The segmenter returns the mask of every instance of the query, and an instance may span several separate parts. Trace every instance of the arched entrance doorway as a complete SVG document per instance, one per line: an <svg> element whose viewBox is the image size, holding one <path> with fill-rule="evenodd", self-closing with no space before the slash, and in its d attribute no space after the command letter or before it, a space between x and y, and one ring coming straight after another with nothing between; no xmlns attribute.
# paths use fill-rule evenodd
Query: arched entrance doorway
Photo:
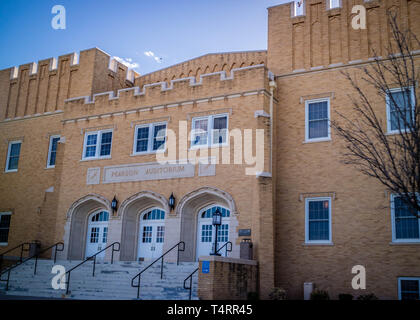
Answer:
<svg viewBox="0 0 420 320"><path fill-rule="evenodd" d="M141 260L145 260L158 258L162 253L163 246L165 234L165 211L159 208L150 208L140 214L138 244L138 258Z"/></svg>
<svg viewBox="0 0 420 320"><path fill-rule="evenodd" d="M212 218L214 213L218 208L222 216L222 224L218 228L217 238L218 238L218 249L229 240L230 214L230 210L224 207L216 205L212 205L206 207L198 212L197 226L196 255L196 260L200 256L205 256L209 255L214 252L215 236L216 235L215 228L212 224Z"/></svg>
<svg viewBox="0 0 420 320"><path fill-rule="evenodd" d="M88 227L87 229L85 258L89 257L100 251L106 247L108 234L108 229L109 213L103 210L99 210L94 212L89 216L88 221ZM101 252L96 258L103 259L105 255L105 252Z"/></svg>

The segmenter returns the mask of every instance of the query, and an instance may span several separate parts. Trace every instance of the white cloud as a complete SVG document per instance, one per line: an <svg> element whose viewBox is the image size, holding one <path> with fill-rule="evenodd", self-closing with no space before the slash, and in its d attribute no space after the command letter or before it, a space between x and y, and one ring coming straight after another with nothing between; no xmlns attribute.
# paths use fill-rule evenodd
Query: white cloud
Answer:
<svg viewBox="0 0 420 320"><path fill-rule="evenodd" d="M115 56L112 58L123 64L129 68L134 69L139 67L139 64L137 62L133 62L132 58L122 58Z"/></svg>
<svg viewBox="0 0 420 320"><path fill-rule="evenodd" d="M155 52L149 51L145 51L144 54L149 57L152 57L157 63L161 63L162 62L162 58L158 57L153 53Z"/></svg>

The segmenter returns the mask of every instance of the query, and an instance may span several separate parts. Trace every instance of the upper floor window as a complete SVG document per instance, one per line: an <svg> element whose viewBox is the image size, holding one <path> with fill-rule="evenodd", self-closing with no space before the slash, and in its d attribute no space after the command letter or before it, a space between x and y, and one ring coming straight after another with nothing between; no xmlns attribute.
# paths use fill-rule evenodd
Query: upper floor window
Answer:
<svg viewBox="0 0 420 320"><path fill-rule="evenodd" d="M165 150L166 134L167 123L152 123L150 124L138 125L135 129L135 138L133 150L133 154L139 154L152 152L161 151Z"/></svg>
<svg viewBox="0 0 420 320"><path fill-rule="evenodd" d="M16 172L18 169L18 165L20 154L21 145L22 141L11 141L10 143L9 141L7 156L6 167L5 171L8 172Z"/></svg>
<svg viewBox="0 0 420 320"><path fill-rule="evenodd" d="M0 245L7 245L8 243L8 238L9 230L10 226L11 214L10 212L0 212Z"/></svg>
<svg viewBox="0 0 420 320"><path fill-rule="evenodd" d="M399 299L402 300L420 300L420 277L402 277L398 279L398 289Z"/></svg>
<svg viewBox="0 0 420 320"><path fill-rule="evenodd" d="M304 0L295 0L294 3L294 10L293 15L295 16L299 16L304 15Z"/></svg>
<svg viewBox="0 0 420 320"><path fill-rule="evenodd" d="M57 145L60 139L60 136L56 135L50 137L49 148L47 162L47 168L54 168L55 166L56 159Z"/></svg>
<svg viewBox="0 0 420 320"><path fill-rule="evenodd" d="M341 3L339 2L342 0L328 0L329 2L329 9L332 9L341 7Z"/></svg>
<svg viewBox="0 0 420 320"><path fill-rule="evenodd" d="M387 113L387 123L388 133L396 133L407 130L412 123L414 119L414 87L408 88L396 88L390 90L386 97Z"/></svg>
<svg viewBox="0 0 420 320"><path fill-rule="evenodd" d="M331 198L328 197L324 198L307 198L305 205L305 222L306 226L305 237L305 243L318 243L320 244L331 243L332 239L331 224Z"/></svg>
<svg viewBox="0 0 420 320"><path fill-rule="evenodd" d="M420 220L417 212L417 215L409 205L403 201L401 197L397 195L391 195L391 205L392 227L392 236L393 242L420 242Z"/></svg>
<svg viewBox="0 0 420 320"><path fill-rule="evenodd" d="M192 147L209 146L215 146L228 144L227 143L228 116L225 113L220 115L214 115L206 117L198 117L192 119L191 145Z"/></svg>
<svg viewBox="0 0 420 320"><path fill-rule="evenodd" d="M83 152L83 159L93 159L106 158L110 158L111 154L112 138L113 133L111 128L107 130L95 131L85 133L84 145Z"/></svg>
<svg viewBox="0 0 420 320"><path fill-rule="evenodd" d="M306 120L305 141L321 141L330 140L330 104L329 99L318 99L316 100L310 100L306 101L305 106Z"/></svg>

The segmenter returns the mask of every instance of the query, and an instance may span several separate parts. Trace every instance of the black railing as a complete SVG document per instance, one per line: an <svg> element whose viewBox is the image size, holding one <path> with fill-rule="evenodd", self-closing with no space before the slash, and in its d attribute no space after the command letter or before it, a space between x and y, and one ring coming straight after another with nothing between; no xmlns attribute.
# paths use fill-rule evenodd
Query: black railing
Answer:
<svg viewBox="0 0 420 320"><path fill-rule="evenodd" d="M23 257L23 252L25 251L29 251L29 248L25 249L25 245L29 245L32 243L27 242L23 242L17 246L6 251L1 253L0 256L0 271L2 270L3 260L3 258L5 254L15 250L16 249L21 248L20 253L20 257L19 262L22 263Z"/></svg>
<svg viewBox="0 0 420 320"><path fill-rule="evenodd" d="M140 295L140 289L141 277L142 273L146 271L148 269L158 261L161 260L161 280L163 277L163 268L164 256L177 247L178 248L177 253L177 265L179 265L179 252L185 250L185 244L182 240L168 250L158 258L141 271L135 276L132 278L131 282L131 286L133 287L137 287L137 299L139 299ZM134 280L138 277L138 281L137 285L134 284ZM181 245L182 243L182 247L181 249Z"/></svg>
<svg viewBox="0 0 420 320"><path fill-rule="evenodd" d="M189 290L189 300L191 300L192 292L192 279L193 275L197 272L199 268L198 267L186 278L185 278L183 286L185 290ZM215 252L218 253L221 249L225 248L225 255L227 258L227 253L232 251L232 243L229 241L228 241ZM189 287L186 286L186 283L189 279Z"/></svg>
<svg viewBox="0 0 420 320"><path fill-rule="evenodd" d="M63 251L64 249L64 243L60 242L58 242L53 245L42 250L31 256L12 266L7 268L3 271L0 274L0 281L5 282L6 282L6 292L8 289L9 283L11 270L15 269L15 268L24 263L34 258L35 258L34 272L34 276L36 274L37 266L38 259L39 255L55 247L54 260L54 264L56 261L57 251ZM8 273L7 278L6 280L2 280L1 277L4 273Z"/></svg>
<svg viewBox="0 0 420 320"><path fill-rule="evenodd" d="M96 256L111 247L112 247L111 260L111 264L113 264L114 256L114 252L116 252L120 251L120 243L118 242L114 242L105 248L99 251L93 255L87 258L83 261L66 272L62 277L65 277L67 274L66 288L66 296L69 292L70 282L71 276L71 272L88 261L93 260L94 262L93 267L93 271L92 275L94 278L95 274L96 262ZM117 245L118 243L118 249L115 249L114 246Z"/></svg>

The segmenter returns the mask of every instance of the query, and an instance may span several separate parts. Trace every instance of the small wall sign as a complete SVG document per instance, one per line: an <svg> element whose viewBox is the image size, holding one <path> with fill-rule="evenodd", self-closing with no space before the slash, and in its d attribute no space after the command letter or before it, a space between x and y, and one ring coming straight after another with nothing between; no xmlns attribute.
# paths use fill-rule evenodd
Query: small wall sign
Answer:
<svg viewBox="0 0 420 320"><path fill-rule="evenodd" d="M239 229L238 234L240 236L251 236L251 229Z"/></svg>
<svg viewBox="0 0 420 320"><path fill-rule="evenodd" d="M209 273L210 269L210 261L202 261L202 273Z"/></svg>

